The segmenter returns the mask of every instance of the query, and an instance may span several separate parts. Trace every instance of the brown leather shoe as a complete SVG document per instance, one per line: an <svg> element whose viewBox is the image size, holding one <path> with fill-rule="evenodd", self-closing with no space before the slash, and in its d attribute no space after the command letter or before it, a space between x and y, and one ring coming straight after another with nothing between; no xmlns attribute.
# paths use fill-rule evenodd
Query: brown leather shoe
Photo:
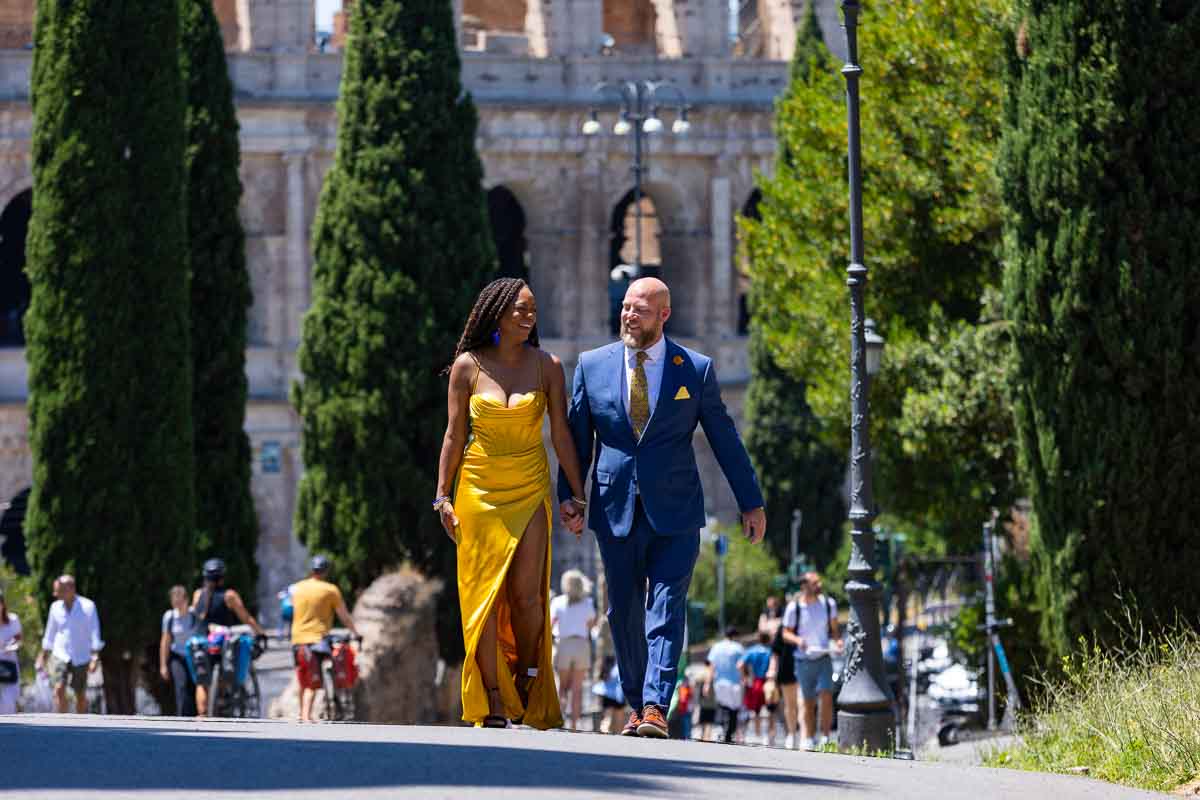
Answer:
<svg viewBox="0 0 1200 800"><path fill-rule="evenodd" d="M639 727L642 723L642 717L640 711L634 710L630 713L629 719L619 734L625 736L639 736Z"/></svg>
<svg viewBox="0 0 1200 800"><path fill-rule="evenodd" d="M661 710L655 705L648 705L643 709L641 722L638 726L637 733L640 737L665 739L669 737L667 722Z"/></svg>

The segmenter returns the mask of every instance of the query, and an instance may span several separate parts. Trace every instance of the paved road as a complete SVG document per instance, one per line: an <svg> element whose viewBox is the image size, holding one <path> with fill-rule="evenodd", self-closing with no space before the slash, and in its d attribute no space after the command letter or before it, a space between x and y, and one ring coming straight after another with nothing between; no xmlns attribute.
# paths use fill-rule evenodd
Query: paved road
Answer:
<svg viewBox="0 0 1200 800"><path fill-rule="evenodd" d="M309 725L263 721L199 721L174 718L63 717L23 715L0 718L0 792L6 800L124 798L192 800L196 797L370 799L394 797L564 799L629 796L769 800L777 798L901 798L978 800L1013 797L1064 800L1161 797L1073 777L693 742L641 740L579 733L365 725Z"/></svg>

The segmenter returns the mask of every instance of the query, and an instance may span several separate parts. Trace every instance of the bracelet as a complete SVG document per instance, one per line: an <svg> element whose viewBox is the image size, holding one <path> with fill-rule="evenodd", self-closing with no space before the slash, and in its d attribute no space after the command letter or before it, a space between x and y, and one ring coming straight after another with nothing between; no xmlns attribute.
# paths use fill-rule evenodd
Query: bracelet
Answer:
<svg viewBox="0 0 1200 800"><path fill-rule="evenodd" d="M578 497L572 496L571 501L582 508L586 508L588 504L586 500L581 499Z"/></svg>
<svg viewBox="0 0 1200 800"><path fill-rule="evenodd" d="M445 495L436 498L432 503L432 507L435 512L439 512L444 504L450 501L450 497Z"/></svg>

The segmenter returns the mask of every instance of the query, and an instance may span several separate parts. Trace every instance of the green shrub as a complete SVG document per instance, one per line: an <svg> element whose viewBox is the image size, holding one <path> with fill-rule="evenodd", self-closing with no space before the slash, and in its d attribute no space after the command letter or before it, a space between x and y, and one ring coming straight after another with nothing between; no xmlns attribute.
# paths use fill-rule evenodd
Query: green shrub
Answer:
<svg viewBox="0 0 1200 800"><path fill-rule="evenodd" d="M1061 660L1062 676L1044 685L1044 696L1022 722L1020 743L1012 749L996 752L988 758L989 765L1055 772L1086 766L1092 777L1146 789L1170 790L1200 775L1200 635L1193 629L1177 627L1161 635L1147 635L1139 628L1118 648L1080 640L1081 650Z"/></svg>
<svg viewBox="0 0 1200 800"><path fill-rule="evenodd" d="M765 542L754 546L743 536L740 525L721 528L720 532L729 537L729 547L725 567L726 572L725 591L726 625L734 625L743 633L754 631L757 626L758 617L769 594L781 594L781 590L774 587L773 578L784 570ZM700 554L695 567L689 595L689 601L704 603L705 634L710 637L715 633L718 637L719 609L717 587L717 559L714 544L702 540Z"/></svg>

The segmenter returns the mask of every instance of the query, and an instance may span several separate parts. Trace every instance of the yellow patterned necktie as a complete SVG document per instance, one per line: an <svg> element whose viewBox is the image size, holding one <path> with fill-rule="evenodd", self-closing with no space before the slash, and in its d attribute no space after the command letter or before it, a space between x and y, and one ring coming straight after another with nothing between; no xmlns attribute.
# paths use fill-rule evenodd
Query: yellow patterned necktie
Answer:
<svg viewBox="0 0 1200 800"><path fill-rule="evenodd" d="M637 351L636 356L636 365L633 371L630 389L630 416L636 437L640 438L650 417L648 386L644 365L649 355L644 351Z"/></svg>

